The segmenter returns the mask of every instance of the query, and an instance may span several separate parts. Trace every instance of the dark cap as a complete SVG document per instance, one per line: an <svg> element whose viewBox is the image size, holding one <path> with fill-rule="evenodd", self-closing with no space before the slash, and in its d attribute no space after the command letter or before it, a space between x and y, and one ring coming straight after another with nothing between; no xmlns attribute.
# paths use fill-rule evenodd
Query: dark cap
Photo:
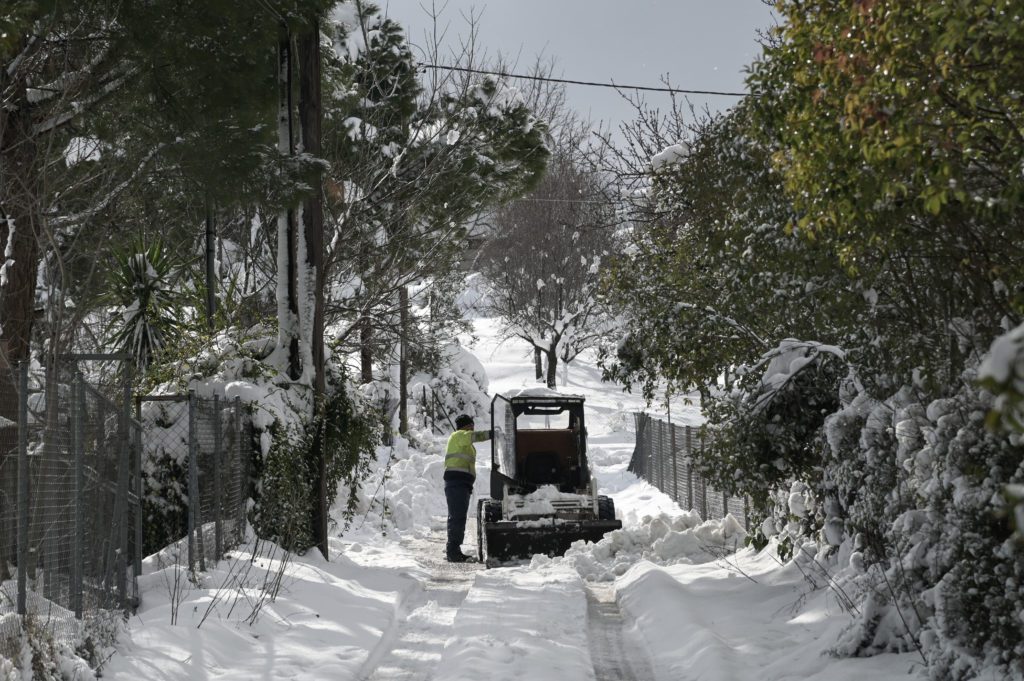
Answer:
<svg viewBox="0 0 1024 681"><path fill-rule="evenodd" d="M457 429L462 429L468 426L472 426L474 423L474 419L468 415L464 414L460 414L455 420L455 425Z"/></svg>

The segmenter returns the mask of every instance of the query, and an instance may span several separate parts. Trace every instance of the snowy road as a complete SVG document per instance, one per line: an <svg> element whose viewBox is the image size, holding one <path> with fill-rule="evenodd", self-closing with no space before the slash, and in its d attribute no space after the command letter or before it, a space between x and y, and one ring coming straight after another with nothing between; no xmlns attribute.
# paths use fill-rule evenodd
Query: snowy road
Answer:
<svg viewBox="0 0 1024 681"><path fill-rule="evenodd" d="M411 553L424 569L422 573L414 575L418 582L418 587L410 592L398 606L394 623L371 653L357 678L361 681L428 681L434 678L459 607L467 596L480 565L452 565L440 559L444 546L443 536L434 535L430 539L410 542Z"/></svg>
<svg viewBox="0 0 1024 681"><path fill-rule="evenodd" d="M647 655L633 625L623 615L616 600L614 588L607 584L596 584L588 586L588 620L589 646L596 681L644 681L654 678Z"/></svg>
<svg viewBox="0 0 1024 681"><path fill-rule="evenodd" d="M419 569L402 569L402 574L418 580L418 587L409 591L397 606L393 626L383 634L356 678L360 681L434 681L442 679L479 678L481 667L473 662L481 655L486 657L487 678L551 678L551 666L563 668L573 679L601 681L645 681L652 678L649 663L632 627L615 602L614 588L607 584L586 585L576 574L548 570L548 579L536 579L529 566L497 568L485 571L479 564L453 565L443 561L443 534L437 531L426 538L401 543ZM496 663L507 675L492 675Z"/></svg>

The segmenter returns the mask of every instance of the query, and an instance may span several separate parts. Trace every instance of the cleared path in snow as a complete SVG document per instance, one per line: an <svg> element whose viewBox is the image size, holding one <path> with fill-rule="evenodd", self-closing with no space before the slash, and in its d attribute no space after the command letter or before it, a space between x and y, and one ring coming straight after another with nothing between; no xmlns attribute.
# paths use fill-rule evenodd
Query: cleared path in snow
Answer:
<svg viewBox="0 0 1024 681"><path fill-rule="evenodd" d="M608 584L593 584L587 586L588 618L588 641L596 681L649 681L654 678L646 653L638 642L626 629L626 623L616 600L614 587Z"/></svg>
<svg viewBox="0 0 1024 681"><path fill-rule="evenodd" d="M420 588L413 591L399 604L394 627L384 635L365 663L358 677L359 681L429 681L434 678L446 643L451 636L456 613L466 597L481 566L472 564L457 565L444 562L444 537L436 533L427 539L410 542L408 547L425 571L423 575L410 575L420 581Z"/></svg>
<svg viewBox="0 0 1024 681"><path fill-rule="evenodd" d="M646 651L620 610L611 584L584 584L574 570L552 565L545 567L523 566L485 570L478 564L452 565L443 560L443 532L436 531L426 538L403 542L403 548L417 567L402 570L402 575L417 580L418 587L407 592L397 605L393 625L383 634L356 678L360 681L442 681L487 678L524 678L542 679L567 678L582 681L650 681L653 677Z"/></svg>

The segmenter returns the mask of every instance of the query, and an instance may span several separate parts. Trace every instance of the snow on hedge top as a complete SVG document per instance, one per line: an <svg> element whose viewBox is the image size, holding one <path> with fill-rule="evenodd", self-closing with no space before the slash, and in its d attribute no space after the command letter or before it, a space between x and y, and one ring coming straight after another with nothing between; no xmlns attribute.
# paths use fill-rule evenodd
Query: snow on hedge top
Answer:
<svg viewBox="0 0 1024 681"><path fill-rule="evenodd" d="M979 379L991 381L998 385L1004 385L1015 379L1015 387L1019 392L1024 392L1024 323L995 339L988 354L979 368Z"/></svg>

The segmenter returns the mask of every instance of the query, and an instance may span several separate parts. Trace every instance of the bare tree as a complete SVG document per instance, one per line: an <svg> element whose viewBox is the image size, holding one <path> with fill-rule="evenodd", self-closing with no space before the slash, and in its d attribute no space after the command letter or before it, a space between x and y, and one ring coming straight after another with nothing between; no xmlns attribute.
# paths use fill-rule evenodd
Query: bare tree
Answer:
<svg viewBox="0 0 1024 681"><path fill-rule="evenodd" d="M493 311L503 319L507 336L521 338L533 346L536 357L546 357L546 384L553 388L556 383L558 361L569 362L604 336L610 323L598 294L601 262L614 248L617 219L613 204L608 200L603 176L576 153L587 130L576 125L572 130L563 132L545 178L533 192L498 211L495 221L495 234L485 248L481 258L481 269L490 283Z"/></svg>

